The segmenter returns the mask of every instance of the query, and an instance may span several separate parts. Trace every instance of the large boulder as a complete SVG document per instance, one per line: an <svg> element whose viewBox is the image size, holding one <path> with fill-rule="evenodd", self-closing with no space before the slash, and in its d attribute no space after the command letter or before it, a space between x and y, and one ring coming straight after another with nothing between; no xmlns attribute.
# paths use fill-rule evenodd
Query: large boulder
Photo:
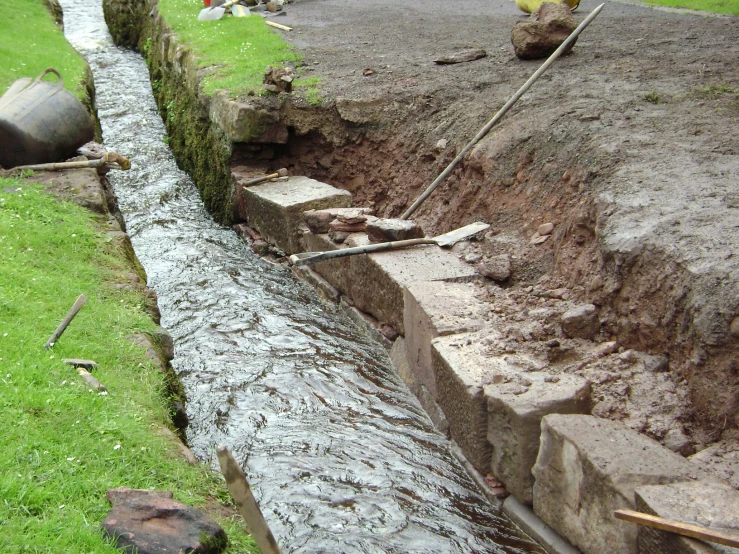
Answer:
<svg viewBox="0 0 739 554"><path fill-rule="evenodd" d="M512 41L516 56L526 60L544 58L553 53L576 28L577 24L567 4L557 4L550 2L544 2L530 17L527 21L517 23L512 30ZM577 41L573 42L564 54L568 53Z"/></svg>

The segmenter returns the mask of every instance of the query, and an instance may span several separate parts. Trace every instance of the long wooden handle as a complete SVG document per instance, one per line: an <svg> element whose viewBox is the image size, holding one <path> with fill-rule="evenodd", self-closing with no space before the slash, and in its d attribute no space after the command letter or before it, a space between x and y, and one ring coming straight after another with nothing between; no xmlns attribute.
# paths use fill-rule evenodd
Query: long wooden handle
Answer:
<svg viewBox="0 0 739 554"><path fill-rule="evenodd" d="M286 31L290 31L294 30L290 27L286 26L267 20L264 22L269 26L271 26L278 29Z"/></svg>
<svg viewBox="0 0 739 554"><path fill-rule="evenodd" d="M47 349L52 347L78 312L79 312L87 300L87 297L82 293L77 299L72 307L66 316L48 340L44 346Z"/></svg>
<svg viewBox="0 0 739 554"><path fill-rule="evenodd" d="M689 537L703 540L733 547L739 547L739 535L731 534L701 526L662 518L630 510L621 509L614 512L615 517L622 520L670 532Z"/></svg>
<svg viewBox="0 0 739 554"><path fill-rule="evenodd" d="M248 527L249 531L260 550L262 554L281 554L280 549L266 522L252 493L245 474L226 446L219 446L216 450L221 470L233 498Z"/></svg>
<svg viewBox="0 0 739 554"><path fill-rule="evenodd" d="M304 265L341 257L398 249L411 246L429 244L437 244L436 239L430 238L419 238L415 239L409 239L400 241L388 242L324 252L306 252L297 254L290 256L290 260L296 265Z"/></svg>

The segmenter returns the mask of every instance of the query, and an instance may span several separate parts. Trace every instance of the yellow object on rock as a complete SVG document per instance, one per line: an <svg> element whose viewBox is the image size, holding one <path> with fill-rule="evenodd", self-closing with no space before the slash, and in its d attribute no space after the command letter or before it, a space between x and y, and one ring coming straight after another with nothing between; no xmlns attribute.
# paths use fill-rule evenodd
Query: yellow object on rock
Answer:
<svg viewBox="0 0 739 554"><path fill-rule="evenodd" d="M540 7L540 5L546 1L558 4L562 3L566 3L573 12L578 6L581 0L516 0L516 4L518 8L527 13L531 13Z"/></svg>

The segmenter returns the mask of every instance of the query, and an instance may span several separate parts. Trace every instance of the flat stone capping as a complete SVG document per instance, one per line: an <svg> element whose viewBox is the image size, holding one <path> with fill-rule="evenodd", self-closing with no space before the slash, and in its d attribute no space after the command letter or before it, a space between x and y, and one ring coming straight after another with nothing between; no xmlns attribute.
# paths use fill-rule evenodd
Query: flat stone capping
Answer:
<svg viewBox="0 0 739 554"><path fill-rule="evenodd" d="M673 520L700 525L739 535L739 492L727 484L706 482L682 482L665 485L647 486L636 489L636 509L641 512ZM721 552L738 553L739 549L700 541L644 526L638 526L638 545L640 554L713 554Z"/></svg>
<svg viewBox="0 0 739 554"><path fill-rule="evenodd" d="M419 281L467 281L479 279L479 275L474 268L462 262L453 254L434 245L428 245L366 255L358 255L321 262L313 265L314 270L323 276L329 283L349 297L358 309L370 313L382 323L388 324L401 334L406 335L403 319L404 297L404 288ZM306 251L321 251L334 250L341 247L358 246L371 244L365 234L358 233L350 235L342 246L337 245L330 240L327 235L307 233L302 236Z"/></svg>
<svg viewBox="0 0 739 554"><path fill-rule="evenodd" d="M404 292L404 310L403 314L406 344L412 371L435 399L437 396L436 381L433 369L431 349L431 341L439 336L443 336L482 329L484 322L484 315L491 308L476 297L479 290L475 283L442 283L431 281L423 281L408 285Z"/></svg>
<svg viewBox="0 0 739 554"><path fill-rule="evenodd" d="M686 459L620 423L585 415L554 415L543 417L540 451L533 472L535 478L533 507L536 514L559 534L567 538L585 554L634 554L637 550L637 526L614 518L613 513L617 508L635 509L635 491L638 487L704 479L715 482L716 478L710 477Z"/></svg>
<svg viewBox="0 0 739 554"><path fill-rule="evenodd" d="M493 473L517 499L526 504L532 505L534 478L531 471L535 464L539 450L542 418L549 414L589 414L591 405L591 392L590 383L580 376L563 374L554 377L542 372L528 372L523 375L524 383L532 383L526 387L516 382L485 385L484 390L488 412L487 438L492 447L491 469Z"/></svg>
<svg viewBox="0 0 739 554"><path fill-rule="evenodd" d="M300 176L254 186L243 188L244 214L250 226L256 228L264 238L289 254L301 251L298 243L299 237L298 230L302 223L303 213L308 210L351 206L352 198L350 193L327 184L305 177Z"/></svg>

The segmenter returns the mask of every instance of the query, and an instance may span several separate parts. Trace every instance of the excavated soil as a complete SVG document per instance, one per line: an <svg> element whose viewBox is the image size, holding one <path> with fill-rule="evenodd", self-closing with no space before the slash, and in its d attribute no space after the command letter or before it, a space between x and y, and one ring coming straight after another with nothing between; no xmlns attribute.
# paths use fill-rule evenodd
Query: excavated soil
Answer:
<svg viewBox="0 0 739 554"><path fill-rule="evenodd" d="M739 483L722 456L736 450L739 401L738 371L739 289L736 252L739 232L739 19L654 9L638 5L610 2L580 38L572 53L556 63L476 148L414 216L431 236L482 219L493 226L483 239L455 249L471 264L492 256L508 256L512 270L509 280L481 288L501 336L479 338L491 349L550 365L553 372L578 372L594 381L595 415L622 420L686 455L703 450L701 460ZM525 18L510 1L494 0L400 2L389 0L302 0L287 6L287 16L275 20L295 28L284 36L305 54L304 76L321 78L321 106L295 100L282 103L281 116L291 133L287 145L237 145L232 163L255 170L283 167L352 191L357 206L373 206L381 216L399 216L542 62L517 60L510 42L511 27ZM564 310L589 302L597 307L601 326L592 341L563 335L558 322ZM468 47L485 48L487 58L455 65L437 65L432 60ZM554 223L552 237L539 245L529 242L540 224ZM585 0L575 14L579 22L597 3Z"/></svg>

